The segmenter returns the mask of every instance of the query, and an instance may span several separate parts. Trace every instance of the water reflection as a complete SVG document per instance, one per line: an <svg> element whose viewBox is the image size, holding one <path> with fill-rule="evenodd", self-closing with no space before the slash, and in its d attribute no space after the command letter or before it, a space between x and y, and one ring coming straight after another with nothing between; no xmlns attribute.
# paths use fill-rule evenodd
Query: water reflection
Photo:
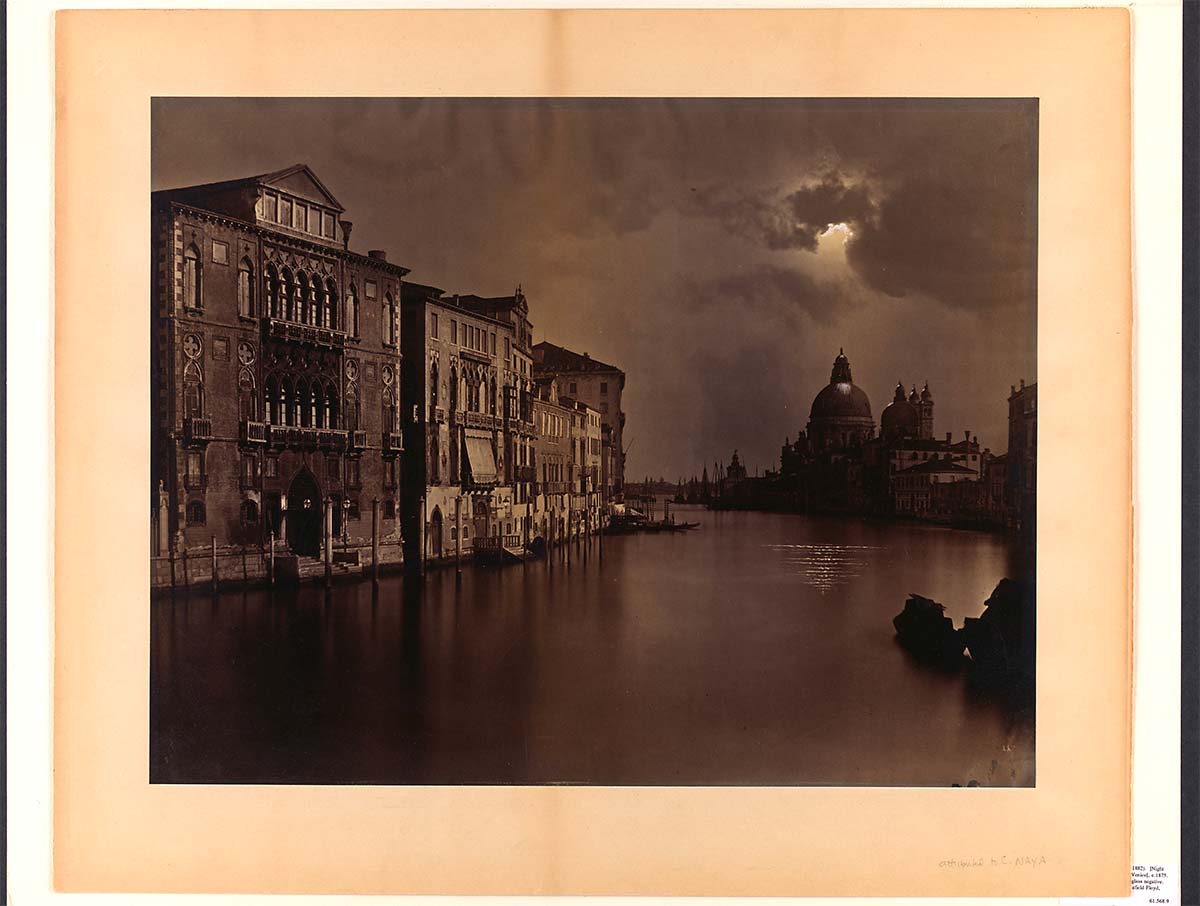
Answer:
<svg viewBox="0 0 1200 906"><path fill-rule="evenodd" d="M890 621L909 590L939 599L956 622L978 613L997 579L1016 570L1005 539L978 533L794 516L698 512L687 517L705 524L695 533L619 537L572 548L571 557L502 568L434 571L423 583L397 578L337 587L328 595L318 587L154 602L151 617L151 778L160 782L749 784L1029 784L1033 778L1033 735L1030 715L968 689L963 677L924 670L894 643Z"/></svg>

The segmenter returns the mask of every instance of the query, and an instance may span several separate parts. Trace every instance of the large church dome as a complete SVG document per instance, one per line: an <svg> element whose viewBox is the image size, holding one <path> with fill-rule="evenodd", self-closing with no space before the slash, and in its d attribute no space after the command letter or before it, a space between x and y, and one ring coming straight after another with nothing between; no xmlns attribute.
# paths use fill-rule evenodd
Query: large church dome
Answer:
<svg viewBox="0 0 1200 906"><path fill-rule="evenodd" d="M810 414L809 435L816 449L835 449L854 445L870 439L874 434L874 425L868 395L853 383L850 363L842 350L834 361L829 384L818 393L813 402Z"/></svg>
<svg viewBox="0 0 1200 906"><path fill-rule="evenodd" d="M869 399L864 391L852 383L839 382L829 384L818 393L813 402L810 414L811 418L843 417L842 416L871 418L871 412Z"/></svg>

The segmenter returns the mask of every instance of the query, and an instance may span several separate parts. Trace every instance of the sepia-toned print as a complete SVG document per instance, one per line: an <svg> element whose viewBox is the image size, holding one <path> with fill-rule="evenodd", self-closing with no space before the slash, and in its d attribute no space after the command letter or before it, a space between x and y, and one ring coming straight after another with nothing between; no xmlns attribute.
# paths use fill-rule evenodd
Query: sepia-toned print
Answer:
<svg viewBox="0 0 1200 906"><path fill-rule="evenodd" d="M151 108L150 782L168 784L508 784L1024 787L1035 786L1038 108L1036 99L559 99L157 98Z"/></svg>

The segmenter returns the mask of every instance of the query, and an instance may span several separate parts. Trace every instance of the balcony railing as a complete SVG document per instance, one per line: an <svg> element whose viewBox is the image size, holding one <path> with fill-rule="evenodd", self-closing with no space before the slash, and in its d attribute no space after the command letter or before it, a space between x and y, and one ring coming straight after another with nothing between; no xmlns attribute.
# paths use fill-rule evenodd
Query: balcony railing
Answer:
<svg viewBox="0 0 1200 906"><path fill-rule="evenodd" d="M241 438L244 442L251 443L266 443L268 431L268 427L267 423L244 419L241 422Z"/></svg>
<svg viewBox="0 0 1200 906"><path fill-rule="evenodd" d="M212 430L211 419L200 417L189 417L184 419L184 428L187 439L191 441L207 441L212 439Z"/></svg>
<svg viewBox="0 0 1200 906"><path fill-rule="evenodd" d="M367 431L357 431L350 432L350 447L356 449L364 449L367 445Z"/></svg>
<svg viewBox="0 0 1200 906"><path fill-rule="evenodd" d="M285 321L275 318L267 318L267 325L268 335L274 338L283 339L310 345L337 348L344 347L347 337L343 331L322 327Z"/></svg>
<svg viewBox="0 0 1200 906"><path fill-rule="evenodd" d="M521 548L523 544L520 534L507 534L492 536L479 536L474 539L474 549L479 552L499 551L501 546L509 548Z"/></svg>
<svg viewBox="0 0 1200 906"><path fill-rule="evenodd" d="M318 445L319 431L315 428L304 427L300 429L301 431L301 444L307 447L315 447Z"/></svg>
<svg viewBox="0 0 1200 906"><path fill-rule="evenodd" d="M442 407L435 407L433 410L433 421L436 423L445 423L446 419L446 410Z"/></svg>
<svg viewBox="0 0 1200 906"><path fill-rule="evenodd" d="M463 423L468 428L489 430L492 426L491 417L483 413L467 411L463 415Z"/></svg>
<svg viewBox="0 0 1200 906"><path fill-rule="evenodd" d="M329 449L341 449L346 446L349 433L343 430L331 429L318 429L318 442L319 446Z"/></svg>
<svg viewBox="0 0 1200 906"><path fill-rule="evenodd" d="M403 452L403 441L401 433L384 431L382 435L382 447L384 452Z"/></svg>

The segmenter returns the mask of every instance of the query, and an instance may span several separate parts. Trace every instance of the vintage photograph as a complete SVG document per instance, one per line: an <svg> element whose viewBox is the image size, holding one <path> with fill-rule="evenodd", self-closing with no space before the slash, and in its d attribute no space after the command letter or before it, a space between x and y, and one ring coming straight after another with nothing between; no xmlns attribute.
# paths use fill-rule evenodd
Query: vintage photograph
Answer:
<svg viewBox="0 0 1200 906"><path fill-rule="evenodd" d="M160 784L297 784L1035 787L1038 100L1025 98L160 98L151 102L150 271L150 779Z"/></svg>

